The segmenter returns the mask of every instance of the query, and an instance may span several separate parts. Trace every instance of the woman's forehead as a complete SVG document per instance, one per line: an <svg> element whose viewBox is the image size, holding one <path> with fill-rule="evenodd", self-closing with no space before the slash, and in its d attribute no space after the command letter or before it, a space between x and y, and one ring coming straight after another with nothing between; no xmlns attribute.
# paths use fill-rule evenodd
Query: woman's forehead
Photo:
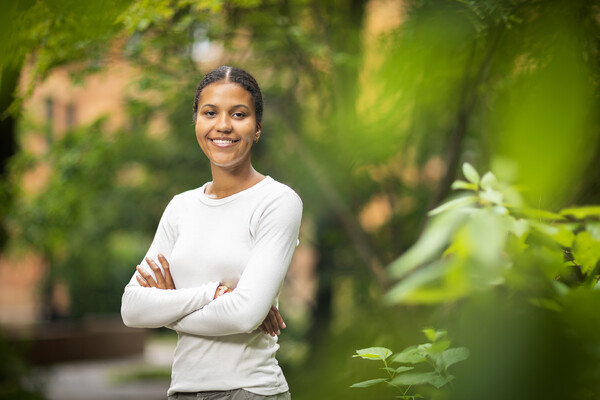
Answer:
<svg viewBox="0 0 600 400"><path fill-rule="evenodd" d="M244 104L250 107L254 108L252 94L240 85L236 83L225 81L219 81L210 84L205 87L200 94L199 101L200 106L209 103L215 105L214 103L217 102L224 105L229 103Z"/></svg>

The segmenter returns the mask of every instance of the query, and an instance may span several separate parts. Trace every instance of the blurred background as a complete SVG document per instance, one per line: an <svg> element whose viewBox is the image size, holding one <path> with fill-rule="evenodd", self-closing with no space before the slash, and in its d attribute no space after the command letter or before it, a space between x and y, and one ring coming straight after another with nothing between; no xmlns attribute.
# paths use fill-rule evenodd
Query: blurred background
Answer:
<svg viewBox="0 0 600 400"><path fill-rule="evenodd" d="M398 394L396 387L349 388L353 383L377 377L379 364L351 357L357 349L382 345L395 352L426 341L422 328L446 329L453 345L469 348L471 357L455 367L453 388L424 388L419 394L435 399L600 399L600 338L598 274L600 254L600 126L599 101L600 0L522 0L4 0L0 14L0 399L165 399L176 336L172 331L125 329L118 316L123 289L150 244L163 209L173 195L210 181L210 168L196 142L191 108L196 87L203 74L222 64L243 67L257 78L265 98L263 133L252 158L255 168L296 189L305 205L300 242L282 292L281 309L288 326L280 338L279 358L295 399L391 399ZM453 188L475 190L477 207L512 218L508 229L505 219L477 217L475 231L448 219L433 224L427 213L455 195ZM495 175L485 181L466 171L462 186L451 185L463 175L463 162ZM461 265L438 265L433 276L427 262L452 257ZM444 239L424 241L433 231Z"/></svg>

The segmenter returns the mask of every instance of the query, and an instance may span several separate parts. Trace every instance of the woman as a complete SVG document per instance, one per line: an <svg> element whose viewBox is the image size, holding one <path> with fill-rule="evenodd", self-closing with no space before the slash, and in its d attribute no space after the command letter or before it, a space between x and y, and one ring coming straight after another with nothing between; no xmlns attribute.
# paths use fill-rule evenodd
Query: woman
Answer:
<svg viewBox="0 0 600 400"><path fill-rule="evenodd" d="M292 189L256 171L251 164L251 148L259 139L262 126L262 95L254 77L239 68L222 66L206 75L198 86L194 103L194 115L196 138L203 152L210 161L212 180L201 187L175 196L168 205L160 221L156 235L144 260L125 289L121 311L124 323L132 327L168 327L178 332L178 342L174 358L169 399L290 399L288 386L275 357L279 327L286 327L276 308L279 292L297 243L302 210L301 200Z"/></svg>

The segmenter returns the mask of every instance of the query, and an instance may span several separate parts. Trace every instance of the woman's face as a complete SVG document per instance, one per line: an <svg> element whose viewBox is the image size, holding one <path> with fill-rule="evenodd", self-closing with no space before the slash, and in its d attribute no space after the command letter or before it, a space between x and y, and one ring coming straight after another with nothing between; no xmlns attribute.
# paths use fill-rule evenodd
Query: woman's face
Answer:
<svg viewBox="0 0 600 400"><path fill-rule="evenodd" d="M255 108L251 94L238 84L224 81L218 81L206 86L201 92L198 103L198 109L195 130L198 143L213 167L232 169L250 166L250 151L255 139L260 132L261 125L256 123Z"/></svg>

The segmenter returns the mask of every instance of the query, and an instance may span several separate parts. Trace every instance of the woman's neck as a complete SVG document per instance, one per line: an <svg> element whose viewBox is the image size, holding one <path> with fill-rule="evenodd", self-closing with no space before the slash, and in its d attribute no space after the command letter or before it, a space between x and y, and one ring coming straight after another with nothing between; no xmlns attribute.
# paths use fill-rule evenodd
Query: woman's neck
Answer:
<svg viewBox="0 0 600 400"><path fill-rule="evenodd" d="M250 164L250 166L241 170L226 170L213 166L211 168L213 181L206 187L205 194L211 198L219 199L230 196L236 193L240 192L253 186L266 177L258 172Z"/></svg>

